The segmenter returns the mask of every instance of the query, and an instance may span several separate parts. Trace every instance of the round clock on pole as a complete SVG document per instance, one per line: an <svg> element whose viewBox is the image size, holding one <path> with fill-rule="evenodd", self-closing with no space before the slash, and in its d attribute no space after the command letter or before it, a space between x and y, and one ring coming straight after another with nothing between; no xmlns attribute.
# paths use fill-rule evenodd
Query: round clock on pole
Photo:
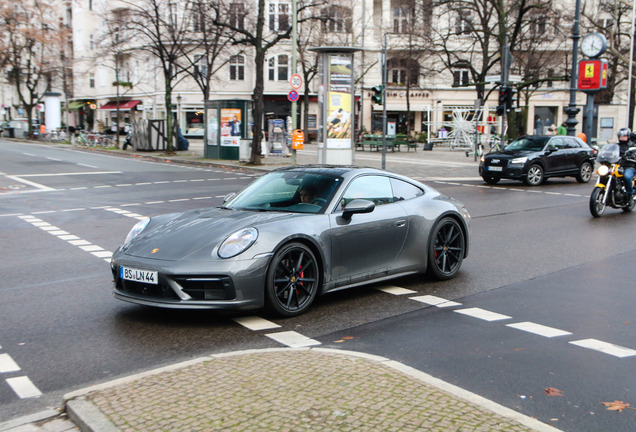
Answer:
<svg viewBox="0 0 636 432"><path fill-rule="evenodd" d="M591 33L583 37L581 44L581 52L586 56L590 58L596 58L603 54L607 48L607 40L603 34L595 32L596 33Z"/></svg>

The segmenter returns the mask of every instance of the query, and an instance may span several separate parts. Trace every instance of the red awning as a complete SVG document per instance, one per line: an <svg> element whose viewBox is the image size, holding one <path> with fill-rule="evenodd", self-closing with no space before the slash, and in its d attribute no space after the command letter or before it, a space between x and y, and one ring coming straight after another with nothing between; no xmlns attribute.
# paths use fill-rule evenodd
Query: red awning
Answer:
<svg viewBox="0 0 636 432"><path fill-rule="evenodd" d="M119 101L119 110L131 110L143 101L139 100L129 100L127 101ZM117 110L117 101L111 101L98 108L104 110Z"/></svg>

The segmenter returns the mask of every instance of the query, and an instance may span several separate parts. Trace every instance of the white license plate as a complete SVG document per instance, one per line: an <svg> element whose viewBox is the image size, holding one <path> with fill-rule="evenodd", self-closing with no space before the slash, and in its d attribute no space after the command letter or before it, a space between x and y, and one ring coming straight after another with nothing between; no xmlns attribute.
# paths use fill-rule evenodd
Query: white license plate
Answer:
<svg viewBox="0 0 636 432"><path fill-rule="evenodd" d="M158 271L150 271L120 266L120 277L123 279L133 281L140 282L157 285L158 283Z"/></svg>
<svg viewBox="0 0 636 432"><path fill-rule="evenodd" d="M502 171L503 169L503 167L493 166L488 166L488 171Z"/></svg>

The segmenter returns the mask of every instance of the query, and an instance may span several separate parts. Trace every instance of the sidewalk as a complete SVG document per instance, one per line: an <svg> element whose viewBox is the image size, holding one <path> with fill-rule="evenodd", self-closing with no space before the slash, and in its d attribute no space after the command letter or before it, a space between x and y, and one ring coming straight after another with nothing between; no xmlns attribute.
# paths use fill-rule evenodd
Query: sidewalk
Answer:
<svg viewBox="0 0 636 432"><path fill-rule="evenodd" d="M65 395L63 414L47 411L0 424L0 431L23 432L60 432L81 430L99 432L132 431L353 431L357 432L396 431L557 431L557 429L419 371L389 359L349 351L318 348L280 348L213 355L127 377L84 389ZM429 151L387 153L386 169L423 180L477 178L477 163L462 152L442 148ZM262 166L252 167L237 161L212 161L202 159L202 146L194 146L176 156L127 151L127 155L175 163L228 166L233 169L270 169L291 164L291 157L264 157ZM380 167L382 153L357 151L355 164ZM317 147L309 144L296 158L299 165L317 163Z"/></svg>

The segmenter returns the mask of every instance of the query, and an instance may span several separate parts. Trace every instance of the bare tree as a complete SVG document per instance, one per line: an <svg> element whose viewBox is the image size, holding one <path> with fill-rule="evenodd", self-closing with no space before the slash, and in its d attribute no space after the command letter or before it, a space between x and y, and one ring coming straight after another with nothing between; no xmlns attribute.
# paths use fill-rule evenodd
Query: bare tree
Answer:
<svg viewBox="0 0 636 432"><path fill-rule="evenodd" d="M56 73L60 70L60 57L56 51L57 43L50 43L58 38L60 29L54 17L54 0L45 1L27 0L18 0L11 2L3 2L0 8L0 20L3 26L3 30L0 34L0 49L2 53L1 64L8 69L8 80L15 88L20 102L14 105L15 109L22 107L28 120L28 136L33 137L33 109L41 102L44 92L49 91Z"/></svg>
<svg viewBox="0 0 636 432"><path fill-rule="evenodd" d="M166 120L167 152L174 152L173 139L174 135L172 109L172 91L179 78L183 73L184 67L179 61L182 55L189 52L193 47L191 43L192 13L192 1L188 0L177 1L171 0L147 0L131 1L121 0L130 7L123 22L129 31L132 48L142 51L146 51L159 60L165 88L164 99L166 110Z"/></svg>
<svg viewBox="0 0 636 432"><path fill-rule="evenodd" d="M250 163L256 165L261 165L261 145L263 137L264 105L264 84L265 62L267 53L282 40L290 38L292 29L290 4L285 2L278 3L274 2L268 3L264 0L257 0L256 11L251 11L240 2L219 2L213 4L214 23L229 30L232 43L239 46L246 46L253 50L255 71L255 84L252 97L254 106L253 113L254 120L252 145ZM299 2L298 10L299 24L305 21L315 19L314 17L303 17L303 12L307 9L315 7L315 3L307 3ZM271 10L266 11L265 4L270 6Z"/></svg>

